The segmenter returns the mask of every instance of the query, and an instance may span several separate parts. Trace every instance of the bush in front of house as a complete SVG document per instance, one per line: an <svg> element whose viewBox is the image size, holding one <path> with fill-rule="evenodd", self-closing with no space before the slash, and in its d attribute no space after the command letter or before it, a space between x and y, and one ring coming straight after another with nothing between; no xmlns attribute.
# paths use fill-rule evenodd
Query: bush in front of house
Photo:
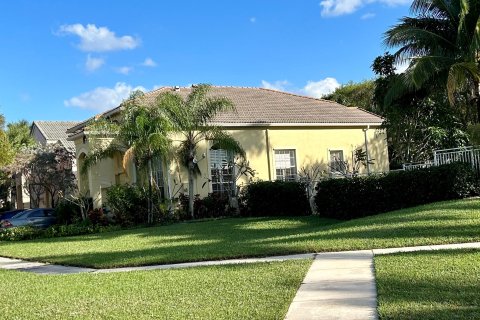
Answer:
<svg viewBox="0 0 480 320"><path fill-rule="evenodd" d="M54 209L58 224L71 224L82 219L79 206L73 202L63 199L61 199L57 204Z"/></svg>
<svg viewBox="0 0 480 320"><path fill-rule="evenodd" d="M125 184L126 185L114 185L107 190L107 205L113 213L116 224L125 225L123 226L143 224L147 223L148 211L148 201L149 197L147 189L141 186ZM155 190L152 194L154 206L154 221L157 222L160 220L160 198L157 192Z"/></svg>
<svg viewBox="0 0 480 320"><path fill-rule="evenodd" d="M323 181L318 184L318 192L314 199L320 216L325 217L346 220L362 217L433 202L463 198L479 194L479 183L478 176L468 163L453 163L445 165L409 171L394 172L380 176L360 177L349 179L332 179Z"/></svg>
<svg viewBox="0 0 480 320"><path fill-rule="evenodd" d="M303 216L311 214L310 206L307 198L306 187L304 183L294 181L290 182L282 181L258 181L250 184L243 188L240 197L241 211L241 215L246 216Z"/></svg>
<svg viewBox="0 0 480 320"><path fill-rule="evenodd" d="M201 199L199 194L195 195L194 204L194 219L215 218L231 216L234 214L234 211L229 208L229 200L228 195L223 194L219 193L211 193ZM191 214L190 216L188 212L189 200L188 195L180 194L179 199L179 209L176 215L177 220L187 220L191 219Z"/></svg>

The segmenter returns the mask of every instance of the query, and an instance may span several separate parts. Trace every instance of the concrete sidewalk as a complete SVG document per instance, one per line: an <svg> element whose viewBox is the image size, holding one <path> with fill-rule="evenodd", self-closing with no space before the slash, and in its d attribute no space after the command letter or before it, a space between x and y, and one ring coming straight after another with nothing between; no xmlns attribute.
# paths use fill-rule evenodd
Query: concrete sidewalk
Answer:
<svg viewBox="0 0 480 320"><path fill-rule="evenodd" d="M83 273L87 272L94 273L107 273L137 271L164 269L185 268L192 267L220 265L269 262L304 259L312 259L324 256L326 257L345 254L370 252L372 255L387 254L401 252L424 251L450 249L480 248L480 242L468 243L425 246L378 249L354 251L298 254L257 258L231 259L180 263L145 266L133 267L125 267L105 269L97 269L81 267L54 265L54 264L24 261L24 260L0 257L0 269L7 269L31 272L42 274L60 274ZM351 261L346 259L345 264Z"/></svg>

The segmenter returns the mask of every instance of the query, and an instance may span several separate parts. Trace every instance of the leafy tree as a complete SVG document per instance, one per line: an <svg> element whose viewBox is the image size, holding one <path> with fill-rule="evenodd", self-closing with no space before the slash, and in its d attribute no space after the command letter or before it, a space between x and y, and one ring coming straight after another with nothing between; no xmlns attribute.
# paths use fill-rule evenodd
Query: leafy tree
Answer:
<svg viewBox="0 0 480 320"><path fill-rule="evenodd" d="M214 97L207 95L210 89L209 85L202 84L194 87L185 99L177 93L173 92L167 92L161 93L157 99L157 106L163 113L170 125L172 140L181 135L180 142L180 146L177 153L181 163L188 171L189 199L189 212L194 218L194 210L193 206L194 200L194 180L200 173L196 156L199 142L206 139L212 142L216 148L228 150L240 155L244 156L244 151L238 142L226 132L219 127L210 122L218 112L229 110L234 110L233 104L229 99L222 97Z"/></svg>
<svg viewBox="0 0 480 320"><path fill-rule="evenodd" d="M44 192L48 195L51 201L51 206L54 207L58 198L66 194L75 189L76 183L75 176L72 170L74 155L70 152L61 144L57 143L40 147L36 149L33 156L29 162L23 167L22 172L25 179L24 189L31 197L33 207L38 207L40 197Z"/></svg>
<svg viewBox="0 0 480 320"><path fill-rule="evenodd" d="M93 152L86 156L83 167L80 169L84 174L89 167L103 159L111 157L118 153L123 154L123 166L125 170L128 164L131 160L141 169L146 169L148 176L149 193L150 195L148 205L148 222L153 223L153 208L152 195L154 182L152 161L156 158L161 158L165 159L169 156L171 142L167 136L167 130L168 124L157 107L151 106L146 106L142 104L143 93L140 90L131 95L129 99L122 103L122 118L120 122L110 119L100 119L90 124L87 129L92 146ZM105 137L109 142L105 145Z"/></svg>
<svg viewBox="0 0 480 320"><path fill-rule="evenodd" d="M15 153L13 148L6 134L3 130L0 130L0 167L4 168L3 167L11 163L14 157Z"/></svg>
<svg viewBox="0 0 480 320"><path fill-rule="evenodd" d="M28 121L24 120L22 120L15 122L7 124L7 128L6 133L12 147L17 151L24 147L28 147L32 146L36 143L34 139L30 133L30 125Z"/></svg>
<svg viewBox="0 0 480 320"><path fill-rule="evenodd" d="M323 97L325 99L333 101L349 107L356 107L375 112L373 97L375 88L375 82L372 80L366 80L358 83L355 83L351 81L344 85L338 88L333 92Z"/></svg>
<svg viewBox="0 0 480 320"><path fill-rule="evenodd" d="M447 91L450 104L455 104L456 93L463 92L468 95L467 103L472 109L476 109L476 121L480 123L480 95L479 91L480 73L479 65L480 59L480 2L476 0L414 0L411 6L411 11L416 17L403 17L399 23L385 33L385 44L390 47L400 47L395 54L396 61L409 62L409 67L390 90L390 96L400 95L402 92L434 87L441 84Z"/></svg>
<svg viewBox="0 0 480 320"><path fill-rule="evenodd" d="M387 104L385 98L391 87L396 85L401 75L395 74L394 57L387 53L375 59L372 68L376 74L374 99L378 112L387 119L383 124L387 131L390 163L393 168L407 162L417 162L431 159L433 150L458 146L466 144L468 136L464 131L465 127L458 112L450 107L444 88L438 88L434 91L420 90L412 92L405 92L394 99Z"/></svg>

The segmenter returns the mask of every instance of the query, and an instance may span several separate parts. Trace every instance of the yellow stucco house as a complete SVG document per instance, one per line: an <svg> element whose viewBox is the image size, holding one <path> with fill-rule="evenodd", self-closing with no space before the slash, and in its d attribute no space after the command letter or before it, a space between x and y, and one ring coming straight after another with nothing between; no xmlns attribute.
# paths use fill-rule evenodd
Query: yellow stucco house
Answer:
<svg viewBox="0 0 480 320"><path fill-rule="evenodd" d="M236 111L223 112L215 117L212 122L228 131L243 147L250 165L256 172L255 177L262 180L294 180L302 167L315 164L320 165L327 172L332 170L332 160L339 159L352 163L353 152L358 149L368 149L368 156L375 161L369 168L370 172L377 173L388 171L389 164L385 129L380 128L384 119L376 115L357 108L347 107L331 101L261 88L235 87L212 87L209 95L227 97L234 103ZM79 176L79 187L82 192L89 191L95 202L95 206L101 206L105 199L105 191L112 185L122 183L136 183L137 175L133 164L124 171L122 164L122 156L118 155L110 159L106 159L89 169L87 174ZM203 141L198 150L197 157L202 176L195 180L194 192L204 197L209 193L223 190L222 186L228 178L218 179L218 169L229 160L229 154L223 150L212 150L210 141ZM172 180L178 183L179 177L183 182L182 187L187 190L187 178L186 171L177 169L173 164L167 165L161 163L156 166L155 175L158 184L166 197L172 194ZM79 167L91 148L85 127L90 119L68 128L69 139L75 143L77 160ZM191 92L192 87L163 87L145 94L145 104L153 103L158 95L166 91L173 91L185 97ZM122 110L120 106L100 115L114 119L120 116Z"/></svg>

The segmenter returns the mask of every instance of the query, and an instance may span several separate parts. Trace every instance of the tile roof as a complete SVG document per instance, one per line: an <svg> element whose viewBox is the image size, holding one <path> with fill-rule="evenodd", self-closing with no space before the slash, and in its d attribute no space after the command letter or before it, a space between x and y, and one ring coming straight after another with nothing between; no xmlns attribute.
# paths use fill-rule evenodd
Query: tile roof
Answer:
<svg viewBox="0 0 480 320"><path fill-rule="evenodd" d="M363 123L376 124L380 124L384 121L381 117L357 108L347 107L332 101L308 97L264 88L240 87L212 87L208 95L213 96L227 97L231 100L235 106L236 112L224 112L217 115L213 120L214 123L231 124L358 124ZM175 92L185 98L191 91L192 87L182 87L177 89L170 87L163 87L145 94L146 100L150 103L154 102L155 98L161 93L167 91Z"/></svg>
<svg viewBox="0 0 480 320"><path fill-rule="evenodd" d="M48 142L55 141L60 141L67 149L75 150L75 146L73 141L67 141L68 134L66 133L67 129L72 127L78 124L78 121L33 121L32 126L36 126L46 139Z"/></svg>
<svg viewBox="0 0 480 320"><path fill-rule="evenodd" d="M283 125L288 126L305 125L361 125L365 124L380 125L384 120L379 116L356 107L347 107L332 101L303 96L264 88L246 87L230 87L212 86L208 96L228 97L233 103L236 110L220 113L213 119L212 123L227 126L256 125ZM147 104L152 104L161 93L170 91L178 94L184 98L191 92L192 87L162 87L144 94L144 98ZM121 110L121 105L98 116L107 116L115 114ZM73 133L84 127L88 120L67 131Z"/></svg>

